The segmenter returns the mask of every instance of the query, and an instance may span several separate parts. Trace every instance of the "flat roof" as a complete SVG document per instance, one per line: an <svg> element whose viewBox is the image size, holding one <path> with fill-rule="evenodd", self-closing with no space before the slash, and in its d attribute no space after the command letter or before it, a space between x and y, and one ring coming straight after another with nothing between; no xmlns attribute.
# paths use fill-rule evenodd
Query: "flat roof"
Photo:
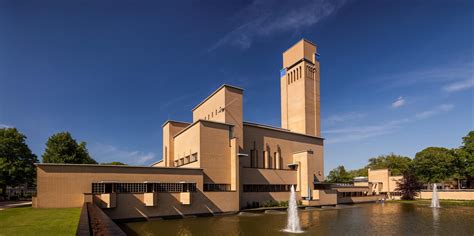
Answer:
<svg viewBox="0 0 474 236"><path fill-rule="evenodd" d="M153 167L154 165L164 161L163 159L160 160L155 162L150 165L150 167Z"/></svg>
<svg viewBox="0 0 474 236"><path fill-rule="evenodd" d="M169 169L180 170L178 169L187 170L204 170L201 168L190 168L162 167L158 167L144 166L140 166L120 165L111 165L91 164L76 164L58 163L34 163L34 165L39 166L64 166L75 167L73 166L82 167L100 167L127 168L137 168L156 169Z"/></svg>
<svg viewBox="0 0 474 236"><path fill-rule="evenodd" d="M302 41L304 41L311 44L316 47L318 47L316 44L309 40L305 38L302 38L302 39L298 41L291 46L282 53L285 53L286 52Z"/></svg>
<svg viewBox="0 0 474 236"><path fill-rule="evenodd" d="M227 87L230 88L236 89L241 91L245 91L242 88L226 84L224 84L222 85L212 93L196 106L191 110L193 111L203 104L204 103L209 99L215 94L223 88Z"/></svg>
<svg viewBox="0 0 474 236"><path fill-rule="evenodd" d="M163 127L168 123L172 123L187 124L187 125L191 124L191 122L187 122L172 120L167 120L163 123L162 127Z"/></svg>
<svg viewBox="0 0 474 236"><path fill-rule="evenodd" d="M273 131L283 132L287 133L292 134L309 137L311 138L315 138L323 140L325 139L320 137L301 133L294 132L287 129L272 126L268 125L255 123L251 122L244 121L243 124L245 126L251 126L260 128L264 129L275 130Z"/></svg>
<svg viewBox="0 0 474 236"><path fill-rule="evenodd" d="M234 126L234 125L226 123L218 122L217 121L205 120L200 119L195 122L191 124L173 136L173 138L174 138L181 134L196 124L200 122L204 122L217 124L230 126Z"/></svg>

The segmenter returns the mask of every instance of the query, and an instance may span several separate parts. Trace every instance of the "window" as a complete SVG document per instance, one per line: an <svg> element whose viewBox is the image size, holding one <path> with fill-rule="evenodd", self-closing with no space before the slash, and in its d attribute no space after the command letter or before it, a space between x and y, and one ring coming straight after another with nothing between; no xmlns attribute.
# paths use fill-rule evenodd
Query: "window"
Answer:
<svg viewBox="0 0 474 236"><path fill-rule="evenodd" d="M146 192L146 184L144 183L117 183L115 184L116 188L116 192L119 193L141 193Z"/></svg>
<svg viewBox="0 0 474 236"><path fill-rule="evenodd" d="M112 192L117 193L134 193L157 192L196 192L196 183L92 183L92 194L108 193L107 186L110 185Z"/></svg>
<svg viewBox="0 0 474 236"><path fill-rule="evenodd" d="M184 159L184 164L188 164L190 161L190 156L186 156Z"/></svg>
<svg viewBox="0 0 474 236"><path fill-rule="evenodd" d="M197 153L193 153L191 156L190 161L191 162L197 161L198 160Z"/></svg>
<svg viewBox="0 0 474 236"><path fill-rule="evenodd" d="M255 168L255 158L254 154L255 150L251 150L250 153L250 166L251 168Z"/></svg>
<svg viewBox="0 0 474 236"><path fill-rule="evenodd" d="M243 187L243 192L290 192L291 190L291 186L293 185L271 184L244 184ZM296 185L294 185L295 187L296 189Z"/></svg>
<svg viewBox="0 0 474 236"><path fill-rule="evenodd" d="M262 167L264 168L268 168L268 161L269 161L267 156L265 155L266 151L262 151L262 162L263 160Z"/></svg>
<svg viewBox="0 0 474 236"><path fill-rule="evenodd" d="M92 193L105 193L105 185L102 183L92 183Z"/></svg>
<svg viewBox="0 0 474 236"><path fill-rule="evenodd" d="M182 158L179 160L179 164L182 165L184 164L184 158Z"/></svg>
<svg viewBox="0 0 474 236"><path fill-rule="evenodd" d="M175 159L174 164L175 167L179 166L179 162L180 161L176 160Z"/></svg>
<svg viewBox="0 0 474 236"><path fill-rule="evenodd" d="M204 191L220 192L231 191L231 185L229 184L218 184L204 183Z"/></svg>

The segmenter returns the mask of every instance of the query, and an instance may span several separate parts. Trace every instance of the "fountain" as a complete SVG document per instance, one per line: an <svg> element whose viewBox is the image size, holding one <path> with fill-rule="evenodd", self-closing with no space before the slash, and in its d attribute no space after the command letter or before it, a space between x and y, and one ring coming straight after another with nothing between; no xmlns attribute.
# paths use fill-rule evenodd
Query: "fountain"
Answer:
<svg viewBox="0 0 474 236"><path fill-rule="evenodd" d="M438 198L437 187L436 183L434 184L433 185L433 189L432 196L431 207L434 208L440 208L439 200Z"/></svg>
<svg viewBox="0 0 474 236"><path fill-rule="evenodd" d="M291 187L291 193L288 205L288 215L287 226L285 230L284 231L292 233L302 233L303 231L301 230L299 218L298 214L298 210L295 190L293 184Z"/></svg>

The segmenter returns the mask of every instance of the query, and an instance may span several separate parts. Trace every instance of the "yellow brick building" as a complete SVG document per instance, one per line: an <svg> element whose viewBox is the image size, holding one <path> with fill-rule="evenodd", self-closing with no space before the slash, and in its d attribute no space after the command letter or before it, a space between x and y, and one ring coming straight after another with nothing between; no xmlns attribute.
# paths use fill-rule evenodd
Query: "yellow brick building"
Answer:
<svg viewBox="0 0 474 236"><path fill-rule="evenodd" d="M163 159L149 167L91 165L37 164L37 196L34 200L34 206L42 208L55 207L79 207L85 202L95 202L112 218L143 218L174 215L203 214L212 214L237 211L245 207L258 205L270 201L288 201L291 185L295 185L298 197L308 205L337 204L336 193L325 188L315 189L315 184L324 180L323 140L320 136L320 76L316 45L303 39L283 53L283 67L281 71L281 127L276 127L244 121L243 106L244 89L229 85L223 85L196 106L192 111L192 122L166 121L163 125Z"/></svg>

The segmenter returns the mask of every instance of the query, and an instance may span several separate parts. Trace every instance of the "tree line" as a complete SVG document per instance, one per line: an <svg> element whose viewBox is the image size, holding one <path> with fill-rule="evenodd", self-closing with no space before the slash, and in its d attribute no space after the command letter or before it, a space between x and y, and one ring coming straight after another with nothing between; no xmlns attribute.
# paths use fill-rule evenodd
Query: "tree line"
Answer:
<svg viewBox="0 0 474 236"><path fill-rule="evenodd" d="M474 187L470 180L474 175L474 131L470 131L467 135L462 138L461 145L457 148L450 149L442 147L429 147L424 149L417 153L413 159L408 157L394 154L383 155L369 159L367 165L362 168L348 171L341 165L330 171L326 181L344 183L352 182L354 177L363 176L368 176L368 169L383 169L387 168L391 170L392 175L403 175L406 173L410 173L417 179L426 184L433 183L452 182L456 182L459 188L462 181L467 181L467 187Z"/></svg>
<svg viewBox="0 0 474 236"><path fill-rule="evenodd" d="M0 128L0 195L5 195L7 186L15 187L26 184L30 186L35 185L36 171L34 164L38 162L38 158L30 149L26 143L27 137L15 128ZM73 138L69 132L60 132L53 135L47 140L45 150L42 156L42 163L89 164L99 164L90 155L86 146L86 142L78 142ZM120 162L101 163L101 164L118 165L126 165Z"/></svg>

